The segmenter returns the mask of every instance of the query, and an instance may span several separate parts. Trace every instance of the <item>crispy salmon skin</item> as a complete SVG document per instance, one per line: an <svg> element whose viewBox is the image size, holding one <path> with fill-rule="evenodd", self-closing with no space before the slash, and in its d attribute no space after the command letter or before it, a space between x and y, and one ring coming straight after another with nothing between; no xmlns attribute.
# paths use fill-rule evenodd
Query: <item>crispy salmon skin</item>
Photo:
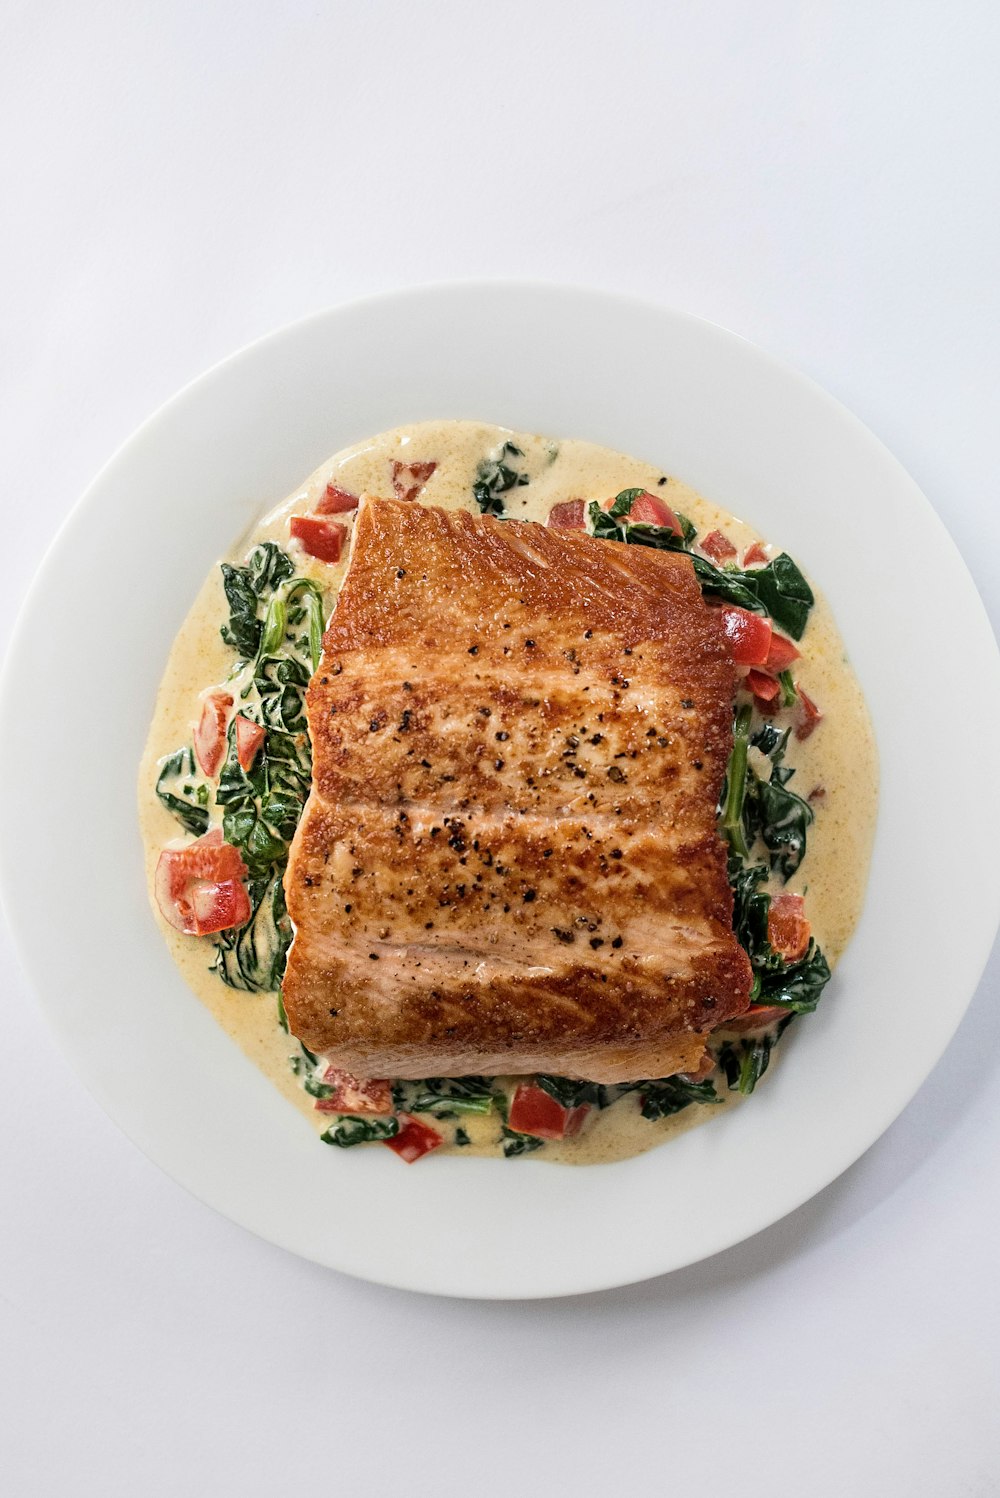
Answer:
<svg viewBox="0 0 1000 1498"><path fill-rule="evenodd" d="M283 988L292 1033L356 1076L407 1077L543 1072L610 1082L661 1076L698 1066L707 1031L747 1008L752 970L732 931L732 898L715 813L732 739L733 663L716 617L703 600L688 556L412 503L366 498L361 506L348 570L307 698L315 777L284 879L295 932Z"/></svg>

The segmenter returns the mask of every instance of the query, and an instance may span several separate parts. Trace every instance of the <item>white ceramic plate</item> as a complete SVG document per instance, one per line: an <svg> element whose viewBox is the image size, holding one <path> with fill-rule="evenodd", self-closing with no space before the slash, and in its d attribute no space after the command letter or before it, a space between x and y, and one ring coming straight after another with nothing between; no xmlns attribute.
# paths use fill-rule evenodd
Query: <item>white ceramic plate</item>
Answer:
<svg viewBox="0 0 1000 1498"><path fill-rule="evenodd" d="M257 343L199 379L148 421L101 473L58 535L25 606L3 680L0 783L17 788L4 809L1 890L26 969L66 1052L104 1108L154 1161L205 1202L264 1237L333 1268L393 1285L469 1297L553 1296L638 1281L713 1254L769 1225L828 1184L888 1128L938 1059L968 1004L990 949L1000 909L997 648L973 585L947 534L907 474L857 420L810 382L726 331L677 313L593 292L521 285L471 285L410 291L326 312ZM830 598L875 721L884 787L868 899L860 927L816 1015L791 1032L786 1062L748 1104L643 1156L614 1165L572 1170L533 1161L432 1159L408 1169L388 1150L329 1150L219 1029L179 978L147 908L135 811L135 776L166 652L209 566L251 522L336 449L387 428L432 417L463 417L607 444L675 473L788 548ZM921 681L947 681L949 702L962 705L962 764L940 812ZM51 692L51 661L72 641L65 670L100 674L99 707L75 711L72 764L66 762L63 695ZM17 728L31 723L30 757Z"/></svg>

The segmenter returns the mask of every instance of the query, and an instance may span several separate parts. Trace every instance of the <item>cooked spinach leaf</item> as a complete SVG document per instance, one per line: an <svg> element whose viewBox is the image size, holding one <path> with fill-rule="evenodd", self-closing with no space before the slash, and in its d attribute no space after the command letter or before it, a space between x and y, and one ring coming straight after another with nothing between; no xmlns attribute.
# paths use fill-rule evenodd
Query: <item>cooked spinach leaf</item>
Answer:
<svg viewBox="0 0 1000 1498"><path fill-rule="evenodd" d="M269 728L276 728L288 733L305 733L307 727L304 704L305 691L309 683L311 672L305 663L290 654L280 656L262 655L255 664L253 684L260 696L262 721Z"/></svg>
<svg viewBox="0 0 1000 1498"><path fill-rule="evenodd" d="M815 1010L824 988L831 976L830 967L822 951L814 941L810 941L806 956L798 963L791 965L779 963L761 974L760 1003L783 1007L791 1013L809 1013Z"/></svg>
<svg viewBox="0 0 1000 1498"><path fill-rule="evenodd" d="M693 564L703 591L748 609L768 614L775 625L796 640L801 638L815 600L811 588L792 558L784 552L763 567L746 570L719 568L705 558L693 556Z"/></svg>
<svg viewBox="0 0 1000 1498"><path fill-rule="evenodd" d="M769 852L772 871L777 871L786 882L797 870L805 854L807 839L807 829L814 819L814 811L810 805L788 788L781 776L783 767L777 765L769 781L761 780L753 769L748 769L742 813L747 842L751 845L756 837L760 837Z"/></svg>
<svg viewBox="0 0 1000 1498"><path fill-rule="evenodd" d="M769 872L766 863L746 864L731 856L728 863L728 876L734 899L733 927L739 942L755 966L765 964L771 951L767 930L767 921L770 904L770 895L759 887L768 879Z"/></svg>
<svg viewBox="0 0 1000 1498"><path fill-rule="evenodd" d="M258 598L250 583L247 569L234 567L228 563L222 563L223 584L230 610L229 622L221 628L222 639L246 659L251 659L256 655L260 641L262 626L257 616Z"/></svg>
<svg viewBox="0 0 1000 1498"><path fill-rule="evenodd" d="M399 1123L396 1117L381 1118L354 1116L345 1116L320 1136L322 1142L342 1148L349 1148L362 1143L393 1138L399 1131Z"/></svg>
<svg viewBox="0 0 1000 1498"><path fill-rule="evenodd" d="M507 440L495 455L480 462L477 469L476 481L473 485L473 495L482 513L503 518L505 512L505 504L502 496L513 488L526 485L530 482L529 475L510 466L506 459L524 457L523 451Z"/></svg>
<svg viewBox="0 0 1000 1498"><path fill-rule="evenodd" d="M779 673L778 679L781 686L781 706L786 708L794 705L798 699L798 694L791 671L787 669Z"/></svg>
<svg viewBox="0 0 1000 1498"><path fill-rule="evenodd" d="M501 1132L504 1157L509 1158L528 1153L543 1147L544 1141L534 1136L520 1133L513 1131L504 1125Z"/></svg>
<svg viewBox="0 0 1000 1498"><path fill-rule="evenodd" d="M471 1076L462 1078L434 1078L415 1083L398 1084L404 1101L396 1104L411 1113L428 1112L440 1119L451 1118L463 1113L484 1115L492 1111L494 1104L490 1078Z"/></svg>
<svg viewBox="0 0 1000 1498"><path fill-rule="evenodd" d="M775 1038L767 1035L759 1038L750 1038L725 1044L719 1052L719 1064L726 1077L729 1091L738 1091L745 1096L751 1094L768 1066Z"/></svg>
<svg viewBox="0 0 1000 1498"><path fill-rule="evenodd" d="M292 576L294 572L294 566L290 558L273 541L265 541L255 547L248 558L246 570L251 587L259 598L263 598L277 589L281 583Z"/></svg>
<svg viewBox="0 0 1000 1498"><path fill-rule="evenodd" d="M696 538L696 530L686 516L675 512L682 531L680 536L672 528L643 521L631 522L628 518L636 498L647 491L640 489L630 489L621 492L607 512L597 501L590 501L587 510L590 532L596 537L663 550L676 551L686 550Z"/></svg>
<svg viewBox="0 0 1000 1498"><path fill-rule="evenodd" d="M565 1108L570 1109L586 1104L602 1109L608 1106L614 1097L610 1089L602 1084L588 1081L581 1081L545 1075L537 1075L534 1079L538 1086L550 1095Z"/></svg>
<svg viewBox="0 0 1000 1498"><path fill-rule="evenodd" d="M258 617L258 603L274 593L283 581L293 575L294 569L291 560L275 543L268 541L253 548L245 567L235 567L228 563L221 564L224 589L230 611L229 621L221 630L222 638L248 660L255 657L260 647L264 625Z"/></svg>
<svg viewBox="0 0 1000 1498"><path fill-rule="evenodd" d="M613 517L607 512L603 510L597 501L591 501L587 508L587 513L591 532L595 537L614 540L623 540L622 531Z"/></svg>
<svg viewBox="0 0 1000 1498"><path fill-rule="evenodd" d="M690 543L687 533L679 535L669 527L655 525L648 522L629 523L624 529L626 542L630 544L670 551L686 551ZM690 527L692 539L694 533L693 528L683 515L676 516L682 525Z"/></svg>
<svg viewBox="0 0 1000 1498"><path fill-rule="evenodd" d="M672 1115L694 1103L713 1104L721 1102L711 1081L693 1082L678 1075L666 1078L630 1084L630 1090L639 1090L641 1097L641 1112L643 1117L653 1120Z"/></svg>
<svg viewBox="0 0 1000 1498"><path fill-rule="evenodd" d="M770 722L763 722L750 739L750 743L764 754L772 758L772 763L778 763L783 756L789 735L789 729L781 733Z"/></svg>
<svg viewBox="0 0 1000 1498"><path fill-rule="evenodd" d="M633 487L620 492L617 496L607 512L610 517L615 518L628 516L635 500L646 491L640 487Z"/></svg>
<svg viewBox="0 0 1000 1498"><path fill-rule="evenodd" d="M744 829L744 806L750 772L748 768L748 750L751 709L748 703L737 710L734 717L733 746L729 758L723 792L719 828L734 853L744 858L750 853Z"/></svg>
<svg viewBox="0 0 1000 1498"><path fill-rule="evenodd" d="M185 830L198 837L207 832L210 818L207 807L208 791L204 783L195 783L196 774L194 757L191 747L183 747L164 760L154 789L162 804L177 818Z"/></svg>
<svg viewBox="0 0 1000 1498"><path fill-rule="evenodd" d="M239 849L252 874L260 874L276 863L285 866L287 851L309 792L311 772L308 739L304 734L291 736L276 729L268 733L264 749L248 772L239 765L234 741L230 743L228 756L221 773L216 798L218 804L224 808L223 833L226 840Z"/></svg>
<svg viewBox="0 0 1000 1498"><path fill-rule="evenodd" d="M306 1072L302 1079L302 1085L307 1094L318 1099L328 1099L334 1095L334 1089L328 1085L319 1082L312 1073Z"/></svg>
<svg viewBox="0 0 1000 1498"><path fill-rule="evenodd" d="M244 926L218 932L214 938L216 956L211 967L228 986L245 991L264 992L279 990L292 937L291 923L287 913L280 871L272 875L249 879L248 889L251 905L251 918ZM287 1021L282 1004L279 1010L279 1023L287 1031Z"/></svg>

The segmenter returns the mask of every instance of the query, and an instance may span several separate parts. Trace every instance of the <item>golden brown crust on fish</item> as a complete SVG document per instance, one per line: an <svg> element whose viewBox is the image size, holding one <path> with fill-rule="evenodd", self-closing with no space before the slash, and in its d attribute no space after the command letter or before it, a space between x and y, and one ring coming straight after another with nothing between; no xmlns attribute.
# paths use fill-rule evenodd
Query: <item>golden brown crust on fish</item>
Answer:
<svg viewBox="0 0 1000 1498"><path fill-rule="evenodd" d="M404 1077L544 1071L611 1082L695 1068L708 1030L748 1007L750 962L735 940L724 847L716 831L716 805L731 741L734 668L716 618L704 603L688 556L389 500L366 500L358 517L351 562L307 699L314 758L314 786L292 848L285 884L296 932L283 987L292 1032L355 1075Z"/></svg>

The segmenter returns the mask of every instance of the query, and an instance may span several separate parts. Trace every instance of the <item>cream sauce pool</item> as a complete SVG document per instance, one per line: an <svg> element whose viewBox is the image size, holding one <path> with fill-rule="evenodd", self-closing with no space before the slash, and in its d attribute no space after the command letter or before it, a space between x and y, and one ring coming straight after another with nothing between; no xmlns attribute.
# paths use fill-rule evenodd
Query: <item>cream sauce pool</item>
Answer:
<svg viewBox="0 0 1000 1498"><path fill-rule="evenodd" d="M701 537L718 528L742 551L761 538L747 523L722 510L680 480L625 455L579 440L557 441L472 422L426 422L383 434L334 456L242 538L227 559L240 564L258 541L274 540L292 557L297 574L313 578L324 591L328 613L347 569L349 550L336 566L316 561L288 538L289 516L311 512L330 481L353 494L391 495L391 463L437 463L417 502L480 512L472 493L480 464L510 440L523 454L507 460L530 479L502 495L508 518L545 522L553 503L572 498L604 500L626 488L643 487L660 496L694 523ZM785 888L807 894L806 914L832 967L843 951L860 914L867 878L877 801L877 760L869 716L827 603L818 593L794 668L795 678L824 713L823 720L805 742L791 736L785 762L796 770L794 787L803 798L820 789L803 865ZM299 1047L278 1025L276 995L231 990L212 970L212 938L183 936L164 921L153 897L153 874L162 847L179 836L179 825L154 794L160 761L190 740L205 689L227 680L235 655L219 634L229 613L217 564L204 584L177 637L162 680L139 778L139 808L151 902L157 920L184 979L234 1040L320 1133L331 1124L331 1115L318 1112L291 1069L290 1058ZM642 1118L634 1092L592 1117L577 1139L548 1143L531 1158L581 1164L622 1159L722 1112L719 1106L694 1104L657 1122ZM498 1154L498 1118L461 1117L471 1142L454 1153ZM727 1106L738 1097L715 1081ZM352 525L351 514L335 518Z"/></svg>

